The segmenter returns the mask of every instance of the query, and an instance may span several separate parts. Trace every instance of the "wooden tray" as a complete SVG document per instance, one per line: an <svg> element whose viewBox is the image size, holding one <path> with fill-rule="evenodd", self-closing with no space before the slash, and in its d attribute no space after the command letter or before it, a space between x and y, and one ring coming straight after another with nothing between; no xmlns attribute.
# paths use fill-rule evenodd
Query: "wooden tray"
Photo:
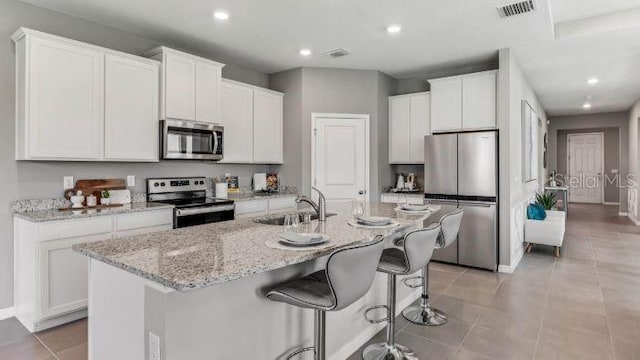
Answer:
<svg viewBox="0 0 640 360"><path fill-rule="evenodd" d="M85 206L77 208L68 207L64 208L59 208L58 211L67 211L80 210L95 209L110 208L121 207L124 205L122 204L110 204L108 205L86 206Z"/></svg>

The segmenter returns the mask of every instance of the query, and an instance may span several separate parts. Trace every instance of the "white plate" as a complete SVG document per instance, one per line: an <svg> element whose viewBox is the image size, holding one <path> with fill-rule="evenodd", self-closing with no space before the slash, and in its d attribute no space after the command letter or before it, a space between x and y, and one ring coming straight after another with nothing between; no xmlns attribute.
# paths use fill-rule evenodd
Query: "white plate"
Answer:
<svg viewBox="0 0 640 360"><path fill-rule="evenodd" d="M382 226L389 225L392 221L390 218L386 217L364 216L360 216L356 220L359 224L371 226Z"/></svg>
<svg viewBox="0 0 640 360"><path fill-rule="evenodd" d="M296 241L289 239L281 237L289 233L283 233L278 236L279 243L291 246L303 247L310 246L314 246L326 243L329 239L326 235L315 233L290 233L297 235L295 236L300 237L300 241Z"/></svg>
<svg viewBox="0 0 640 360"><path fill-rule="evenodd" d="M379 229L387 229L399 226L399 223L395 222L396 221L391 220L391 223L384 225L367 225L360 223L357 222L353 220L346 222L351 226L366 229L376 230Z"/></svg>
<svg viewBox="0 0 640 360"><path fill-rule="evenodd" d="M425 211L429 211L430 209L429 205L409 204L402 204L398 206L403 210L406 211L420 211L424 212Z"/></svg>

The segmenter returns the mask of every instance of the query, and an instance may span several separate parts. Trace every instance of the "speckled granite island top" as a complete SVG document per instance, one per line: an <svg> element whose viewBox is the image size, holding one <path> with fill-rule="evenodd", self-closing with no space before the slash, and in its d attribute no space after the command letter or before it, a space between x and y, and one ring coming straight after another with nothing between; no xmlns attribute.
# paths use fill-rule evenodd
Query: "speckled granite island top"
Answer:
<svg viewBox="0 0 640 360"><path fill-rule="evenodd" d="M103 262L179 291L187 291L230 281L314 259L329 254L333 249L361 241L372 240L376 235L395 230L372 230L353 227L347 224L350 217L350 203L347 209L341 209L336 216L328 217L324 225L324 232L331 238L332 246L320 250L292 251L273 249L266 246L265 240L276 239L283 230L282 226L258 224L252 219L236 220L177 229L118 239L79 244L73 246L74 250L92 258ZM369 214L396 217L393 204L376 204L370 204ZM397 219L402 227L407 227L416 221ZM318 221L312 221L312 228L318 228Z"/></svg>
<svg viewBox="0 0 640 360"><path fill-rule="evenodd" d="M60 211L57 209L42 210L21 212L16 212L12 213L12 216L34 222L40 222L64 220L83 218L98 216L104 216L155 210L166 209L170 209L174 207L173 205L165 204L141 202L142 203L136 203L126 204L122 206L96 209L83 209Z"/></svg>

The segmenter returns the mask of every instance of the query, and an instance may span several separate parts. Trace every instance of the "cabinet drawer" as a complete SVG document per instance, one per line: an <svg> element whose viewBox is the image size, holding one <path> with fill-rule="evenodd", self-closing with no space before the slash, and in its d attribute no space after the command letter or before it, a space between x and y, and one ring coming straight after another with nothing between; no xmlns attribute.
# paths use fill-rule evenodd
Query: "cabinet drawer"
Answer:
<svg viewBox="0 0 640 360"><path fill-rule="evenodd" d="M119 215L116 219L115 230L116 232L150 227L165 225L173 225L173 209L165 209L161 210L144 212L123 215Z"/></svg>
<svg viewBox="0 0 640 360"><path fill-rule="evenodd" d="M72 238L85 236L106 233L111 233L113 217L111 216L99 216L101 217L58 221L45 223L40 226L39 230L40 240L45 241L60 239Z"/></svg>
<svg viewBox="0 0 640 360"><path fill-rule="evenodd" d="M282 198L278 198L270 199L269 202L269 212L271 212L286 209L294 209L298 206L297 205L295 201L295 197L286 197Z"/></svg>
<svg viewBox="0 0 640 360"><path fill-rule="evenodd" d="M402 202L400 196L396 195L382 194L381 197L381 202L384 203L398 203Z"/></svg>
<svg viewBox="0 0 640 360"><path fill-rule="evenodd" d="M237 202L235 205L235 209L236 215L239 215L253 213L268 213L268 200L253 200L251 201L247 201Z"/></svg>

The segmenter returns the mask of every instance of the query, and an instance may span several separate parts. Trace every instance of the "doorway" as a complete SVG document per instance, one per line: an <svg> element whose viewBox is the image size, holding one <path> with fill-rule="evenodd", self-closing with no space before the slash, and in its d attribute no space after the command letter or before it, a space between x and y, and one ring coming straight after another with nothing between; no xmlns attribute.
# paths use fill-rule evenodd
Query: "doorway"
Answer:
<svg viewBox="0 0 640 360"><path fill-rule="evenodd" d="M569 134L567 138L567 158L569 197L569 202L584 203L595 203L599 204L603 203L604 195L604 181L603 177L604 169L604 133L582 133L580 134Z"/></svg>
<svg viewBox="0 0 640 360"><path fill-rule="evenodd" d="M312 113L312 150L311 155L312 185L322 191L328 203L334 203L358 200L366 201L370 193L369 164L370 159L369 152L369 115L361 114L334 114Z"/></svg>

